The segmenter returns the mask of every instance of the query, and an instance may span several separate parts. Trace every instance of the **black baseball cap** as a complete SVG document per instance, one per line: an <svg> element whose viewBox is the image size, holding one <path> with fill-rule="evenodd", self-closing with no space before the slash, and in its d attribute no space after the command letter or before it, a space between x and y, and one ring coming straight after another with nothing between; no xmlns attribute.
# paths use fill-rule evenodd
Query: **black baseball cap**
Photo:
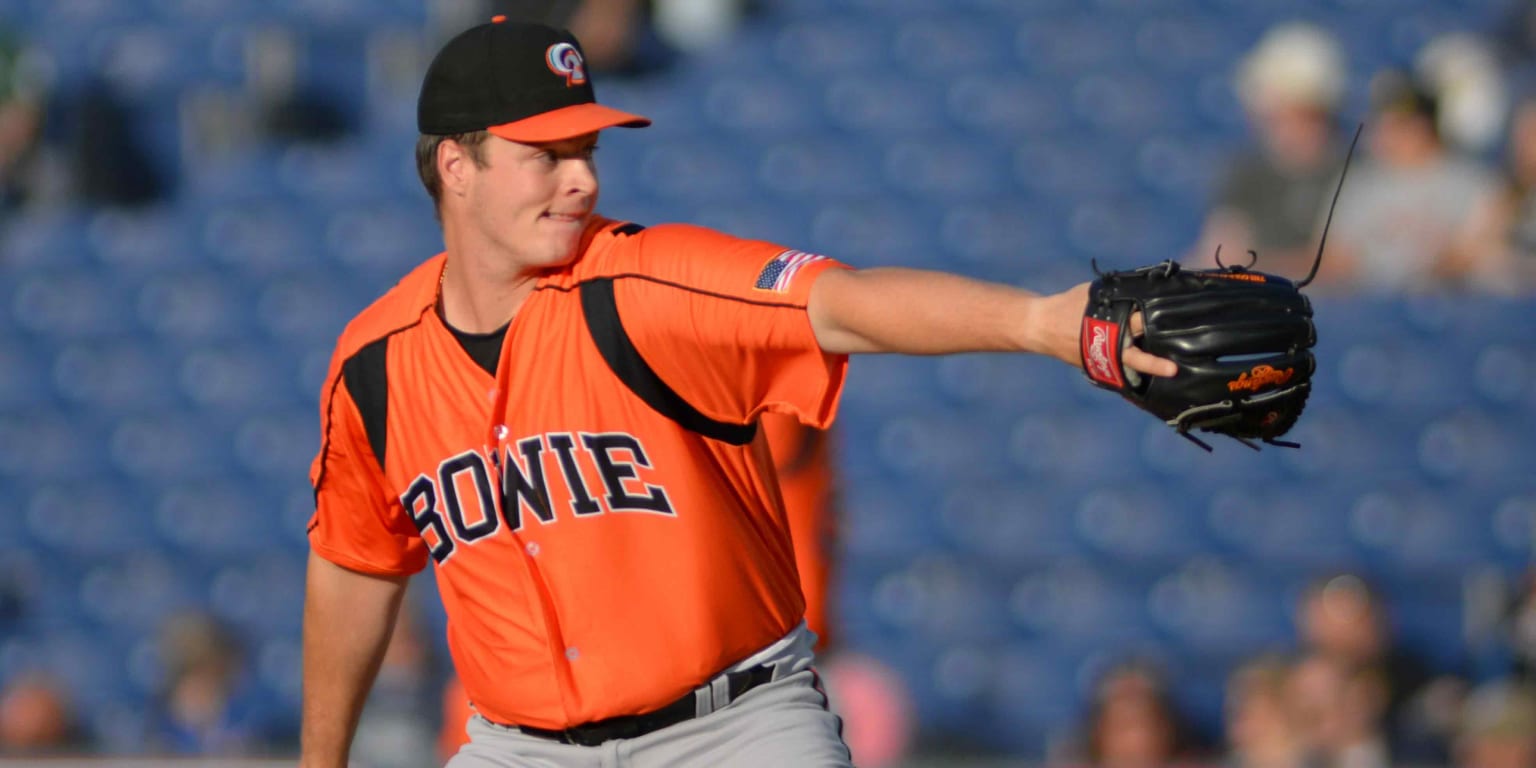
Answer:
<svg viewBox="0 0 1536 768"><path fill-rule="evenodd" d="M438 53L427 70L418 102L418 130L425 135L449 135L484 130L498 137L524 143L559 141L613 127L643 127L651 124L649 119L598 104L578 41L569 32L537 24L508 21L505 16L495 16L491 22L469 29L450 40Z"/></svg>

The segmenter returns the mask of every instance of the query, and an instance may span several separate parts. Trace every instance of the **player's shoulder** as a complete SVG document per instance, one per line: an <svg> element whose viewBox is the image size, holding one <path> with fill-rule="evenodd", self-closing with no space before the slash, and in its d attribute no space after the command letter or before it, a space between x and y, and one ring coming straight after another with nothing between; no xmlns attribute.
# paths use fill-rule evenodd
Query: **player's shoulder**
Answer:
<svg viewBox="0 0 1536 768"><path fill-rule="evenodd" d="M666 223L650 225L618 220L607 220L591 237L584 255L569 276L576 281L605 277L640 274L661 277L689 272L737 248L771 249L776 246L740 238L702 226L678 223Z"/></svg>
<svg viewBox="0 0 1536 768"><path fill-rule="evenodd" d="M348 323L338 340L336 353L343 358L349 357L370 344L418 324L426 311L430 310L436 299L438 282L444 265L445 255L440 254L425 261L405 276L393 287L360 312Z"/></svg>

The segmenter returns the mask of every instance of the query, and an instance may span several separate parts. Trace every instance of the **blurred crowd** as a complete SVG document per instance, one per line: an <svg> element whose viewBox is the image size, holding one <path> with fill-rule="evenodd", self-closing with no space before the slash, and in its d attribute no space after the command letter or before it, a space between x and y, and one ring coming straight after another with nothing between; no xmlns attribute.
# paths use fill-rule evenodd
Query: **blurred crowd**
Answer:
<svg viewBox="0 0 1536 768"><path fill-rule="evenodd" d="M1311 270L1356 119L1365 123L1361 148L1338 203L1316 285L1322 292L1371 294L1440 291L1536 294L1536 2L1522 2L1503 30L1483 37L1460 33L1432 40L1408 68L1368 73L1351 72L1346 41L1305 22L1281 24L1264 35L1234 71L1233 85L1251 125L1251 146L1220 164L1200 238L1181 260L1201 265L1243 264L1256 254L1255 269L1299 278ZM1244 768L1373 768L1396 765L1536 766L1536 577L1520 588L1499 620L1507 670L1438 669L1404 650L1393 636L1390 607L1360 573L1324 575L1297 600L1294 644L1257 650L1227 677L1222 730L1202 733L1179 708L1173 681L1154 659L1127 658L1099 679L1079 732L1045 757L1054 764L1147 768L1177 764L1228 765ZM25 41L0 33L0 229L8 215L65 201L94 206L150 205L171 192L170 174L154 167L128 125L130 109L101 81L59 92ZM162 686L145 718L146 743L162 755L280 755L294 748L295 722L251 704L250 665L235 632L209 615L179 615L166 620L156 646ZM436 655L420 615L407 615L397 630L356 739L358 764L383 768L437 764L460 737L446 663ZM552 1L519 7L577 30L594 68L616 77L664 68L668 57L717 41L751 6L744 2ZM89 753L92 735L63 681L36 671L0 680L0 756ZM324 113L326 98L282 71L282 40L268 39L252 60L261 62L259 124L269 141L332 141L347 135L345 119ZM893 704L849 695L845 716L857 731L861 711ZM902 751L870 749L866 765L894 765ZM501 3L462 3L465 19L478 19Z"/></svg>
<svg viewBox="0 0 1536 768"><path fill-rule="evenodd" d="M1226 679L1222 733L1202 734L1193 730L1175 702L1170 684L1155 664L1133 659L1114 667L1097 682L1093 706L1080 739L1065 750L1060 763L1136 768L1178 765L1226 765L1247 768L1386 768L1390 766L1465 766L1469 768L1509 768L1536 764L1536 681L1526 670L1478 681L1459 671L1437 670L1402 647L1393 637L1390 611L1377 592L1357 574L1339 573L1321 577L1297 600L1295 646L1260 652L1237 666ZM1505 617L1510 643L1533 608L1528 596Z"/></svg>
<svg viewBox="0 0 1536 768"><path fill-rule="evenodd" d="M1520 2L1501 36L1454 32L1429 40L1408 66L1365 73L1351 71L1346 43L1324 28L1301 21L1272 27L1240 63L1233 82L1251 129L1252 146L1224 162L1214 181L1209 211L1200 239L1186 260L1201 266L1215 266L1218 246L1226 248L1223 263L1244 265L1256 257L1258 269L1297 278L1309 273L1320 244L1357 119L1364 123L1363 150L1339 197L1316 286L1329 292L1374 294L1469 291L1527 295L1536 290L1536 66L1532 3ZM1364 81L1363 98L1352 100L1352 84Z"/></svg>

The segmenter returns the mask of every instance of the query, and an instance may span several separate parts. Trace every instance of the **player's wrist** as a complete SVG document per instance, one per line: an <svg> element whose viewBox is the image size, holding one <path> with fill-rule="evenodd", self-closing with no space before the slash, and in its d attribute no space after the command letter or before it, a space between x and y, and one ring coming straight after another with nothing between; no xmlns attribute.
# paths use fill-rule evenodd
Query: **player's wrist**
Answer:
<svg viewBox="0 0 1536 768"><path fill-rule="evenodd" d="M1017 347L1022 351L1053 357L1073 366L1080 365L1079 337L1083 310L1087 299L1087 284L1085 283L1055 294L1030 296L1026 301L1022 322L1016 323Z"/></svg>

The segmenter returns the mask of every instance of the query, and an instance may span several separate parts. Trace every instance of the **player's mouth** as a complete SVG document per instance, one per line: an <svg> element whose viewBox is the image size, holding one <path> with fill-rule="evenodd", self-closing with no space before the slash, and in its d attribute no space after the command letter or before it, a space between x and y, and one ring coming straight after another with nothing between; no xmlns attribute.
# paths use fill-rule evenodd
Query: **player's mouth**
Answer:
<svg viewBox="0 0 1536 768"><path fill-rule="evenodd" d="M588 215L586 212L572 213L567 213L545 212L542 217L558 223L563 223L576 224L585 222Z"/></svg>

